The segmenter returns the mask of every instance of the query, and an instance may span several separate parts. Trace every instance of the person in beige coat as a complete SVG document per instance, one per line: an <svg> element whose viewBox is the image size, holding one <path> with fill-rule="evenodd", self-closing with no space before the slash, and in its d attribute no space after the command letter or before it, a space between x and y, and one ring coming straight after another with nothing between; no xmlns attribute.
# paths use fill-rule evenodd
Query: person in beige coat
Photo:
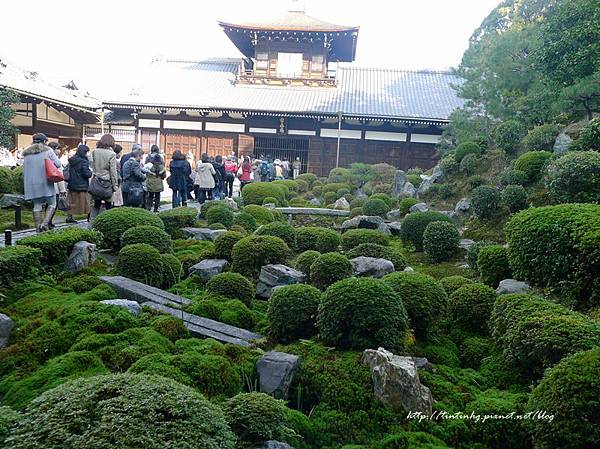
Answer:
<svg viewBox="0 0 600 449"><path fill-rule="evenodd" d="M212 200L212 191L215 186L215 181L214 177L216 173L215 169L211 163L207 154L202 154L201 158L196 167L196 172L197 174L195 178L194 183L198 188L200 196L199 203L202 204L207 200Z"/></svg>
<svg viewBox="0 0 600 449"><path fill-rule="evenodd" d="M91 167L93 174L92 183L94 176L104 186L112 188L111 194L103 198L92 195L93 205L90 218L91 223L99 213L103 202L106 210L112 208L112 199L113 193L119 188L118 181L116 154L113 149L115 145L115 141L112 135L105 133L98 142L95 149L91 155Z"/></svg>

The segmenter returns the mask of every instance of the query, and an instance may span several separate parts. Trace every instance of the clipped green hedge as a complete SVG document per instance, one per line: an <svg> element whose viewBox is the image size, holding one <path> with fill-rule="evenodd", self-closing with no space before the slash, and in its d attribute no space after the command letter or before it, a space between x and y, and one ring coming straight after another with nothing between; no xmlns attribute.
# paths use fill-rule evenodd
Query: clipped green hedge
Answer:
<svg viewBox="0 0 600 449"><path fill-rule="evenodd" d="M255 289L253 284L245 277L238 273L230 272L218 274L210 279L206 285L206 291L224 296L228 298L238 299L248 306L250 306L255 295Z"/></svg>
<svg viewBox="0 0 600 449"><path fill-rule="evenodd" d="M526 190L520 185L507 185L502 192L502 201L511 213L515 213L528 207L528 199Z"/></svg>
<svg viewBox="0 0 600 449"><path fill-rule="evenodd" d="M126 246L120 250L115 267L116 274L156 287L161 287L163 282L163 278L161 254L156 248L144 243L139 243Z"/></svg>
<svg viewBox="0 0 600 449"><path fill-rule="evenodd" d="M547 162L552 158L552 153L545 151L530 151L521 155L515 162L514 169L525 173L527 177L528 182L531 183L538 181L542 175L542 171Z"/></svg>
<svg viewBox="0 0 600 449"><path fill-rule="evenodd" d="M564 203L596 203L600 202L600 153L597 151L583 151L579 152L570 152L563 155L548 165L546 183L549 192L557 202Z"/></svg>
<svg viewBox="0 0 600 449"><path fill-rule="evenodd" d="M228 228L234 224L234 213L230 208L226 207L219 207L211 207L206 214L206 220L209 225L219 223Z"/></svg>
<svg viewBox="0 0 600 449"><path fill-rule="evenodd" d="M362 208L365 215L372 216L376 216L385 217L387 213L390 209L390 206L382 199L372 196L363 204Z"/></svg>
<svg viewBox="0 0 600 449"><path fill-rule="evenodd" d="M275 216L272 210L255 204L251 204L244 207L243 212L247 213L254 217L257 225L261 225L269 223L275 221Z"/></svg>
<svg viewBox="0 0 600 449"><path fill-rule="evenodd" d="M129 374L114 374L80 379L64 384L44 393L33 401L24 414L9 443L9 449L21 449L37 447L48 449L63 449L68 446L74 448L103 449L110 447L128 447L132 448L151 447L196 447L206 449L235 449L235 438L218 406L212 404L194 389L163 377Z"/></svg>
<svg viewBox="0 0 600 449"><path fill-rule="evenodd" d="M498 245L492 245L482 248L479 252L477 260L477 266L483 283L492 287L496 288L502 280L511 278L512 274L509 263L507 249Z"/></svg>
<svg viewBox="0 0 600 449"><path fill-rule="evenodd" d="M458 145L454 153L454 157L459 164L466 155L472 154L477 156L481 154L481 148L479 144L475 142L465 142Z"/></svg>
<svg viewBox="0 0 600 449"><path fill-rule="evenodd" d="M400 201L399 205L399 209L402 215L406 215L410 213L410 208L414 205L419 203L419 200L415 199L417 198L405 198Z"/></svg>
<svg viewBox="0 0 600 449"><path fill-rule="evenodd" d="M338 281L352 276L353 272L352 265L349 260L345 255L335 252L321 254L313 263L310 268L310 277L311 283L322 290L326 289L330 285Z"/></svg>
<svg viewBox="0 0 600 449"><path fill-rule="evenodd" d="M270 324L269 329L269 335L277 341L285 343L298 339L304 339L312 337L316 334L316 320L318 308L321 298L321 292L316 288L309 285L299 284L293 284L277 289L273 294L269 300L268 315Z"/></svg>
<svg viewBox="0 0 600 449"><path fill-rule="evenodd" d="M325 291L318 309L317 326L320 336L325 344L343 348L350 348L360 350L368 348L376 348L381 346L396 353L403 351L405 347L405 335L408 328L408 318L401 297L389 286L382 280L366 278L350 278L335 283Z"/></svg>
<svg viewBox="0 0 600 449"><path fill-rule="evenodd" d="M198 216L198 209L191 207L180 207L160 212L158 216L163 223L165 232L167 232L174 239L183 238L184 235L180 228L190 227L194 227Z"/></svg>
<svg viewBox="0 0 600 449"><path fill-rule="evenodd" d="M241 193L245 205L262 205L265 198L271 197L276 199L280 205L286 201L286 188L280 185L271 183L255 182L256 183L251 183L245 186Z"/></svg>
<svg viewBox="0 0 600 449"><path fill-rule="evenodd" d="M544 125L537 126L528 131L522 142L526 149L533 151L552 151L556 138L559 134L559 130L557 126L553 124L542 124Z"/></svg>
<svg viewBox="0 0 600 449"><path fill-rule="evenodd" d="M439 280L439 282L443 289L446 291L447 295L450 295L461 287L465 285L474 283L475 281L462 276L456 275L445 277Z"/></svg>
<svg viewBox="0 0 600 449"><path fill-rule="evenodd" d="M113 208L104 212L97 216L92 225L92 229L100 232L103 236L102 243L102 247L117 250L121 248L121 238L124 232L133 227L141 225L149 225L164 229L163 221L156 215L151 212L140 208L124 207Z"/></svg>
<svg viewBox="0 0 600 449"><path fill-rule="evenodd" d="M432 277L424 274L416 273L397 272L386 275L383 279L400 297L409 317L411 325L418 337L425 337L434 334L440 321L446 314L448 297L445 291L437 281Z"/></svg>
<svg viewBox="0 0 600 449"><path fill-rule="evenodd" d="M393 263L395 271L401 271L405 269L407 265L407 261L402 252L395 248L374 243L362 243L346 252L347 257L351 259L362 256L367 257L382 258L390 261Z"/></svg>
<svg viewBox="0 0 600 449"><path fill-rule="evenodd" d="M299 254L294 261L294 267L298 270L305 274L306 278L306 282L310 282L310 268L317 258L322 254L317 251L313 250L308 250Z"/></svg>
<svg viewBox="0 0 600 449"><path fill-rule="evenodd" d="M43 265L55 266L64 264L67 260L75 244L80 241L86 241L97 245L101 245L106 241L106 237L95 229L84 229L77 227L69 227L64 229L58 229L23 238L17 242L17 245L21 245L39 249L43 253L40 260Z"/></svg>
<svg viewBox="0 0 600 449"><path fill-rule="evenodd" d="M475 215L479 218L485 220L490 220L500 215L501 215L502 198L500 191L493 187L485 185L483 185L474 189L471 194L471 206Z"/></svg>
<svg viewBox="0 0 600 449"><path fill-rule="evenodd" d="M257 221L255 217L249 213L245 212L241 212L236 214L234 220L234 226L236 225L242 227L246 231L250 233L255 231L258 226Z"/></svg>
<svg viewBox="0 0 600 449"><path fill-rule="evenodd" d="M161 278L161 288L167 289L180 281L185 275L182 262L177 257L172 254L166 253L168 254L161 254L160 264Z"/></svg>
<svg viewBox="0 0 600 449"><path fill-rule="evenodd" d="M26 281L37 275L41 268L40 260L42 256L42 251L37 248L25 246L15 246L13 247L6 247L0 248L0 286L6 287Z"/></svg>
<svg viewBox="0 0 600 449"><path fill-rule="evenodd" d="M497 296L495 290L485 285L478 283L473 283L464 285L452 293L448 300L448 309L450 318L453 323L465 330L478 333L486 333L488 330L488 322Z"/></svg>
<svg viewBox="0 0 600 449"><path fill-rule="evenodd" d="M121 240L121 244L123 247L130 244L139 243L145 243L155 247L157 249L162 253L171 253L173 250L172 237L163 230L151 225L140 225L129 229L123 233Z"/></svg>
<svg viewBox="0 0 600 449"><path fill-rule="evenodd" d="M404 220L400 232L400 238L406 243L414 245L417 251L423 251L423 235L428 224L437 221L442 221L452 223L452 220L444 214L434 211L428 211L426 212L416 212L408 214Z"/></svg>
<svg viewBox="0 0 600 449"><path fill-rule="evenodd" d="M380 231L372 229L351 229L342 234L341 243L342 249L346 252L364 243L369 243L387 246L389 243L389 236Z"/></svg>
<svg viewBox="0 0 600 449"><path fill-rule="evenodd" d="M239 241L245 237L245 235L239 232L233 231L230 230L220 235L215 239L214 244L214 249L213 253L215 258L220 259L232 260L232 254L233 246Z"/></svg>
<svg viewBox="0 0 600 449"><path fill-rule="evenodd" d="M254 235L243 238L233 246L232 253L232 270L237 272L247 277L253 277L258 275L262 266L269 264L285 263L290 253L289 248L283 240L277 237L271 236L265 236Z"/></svg>
<svg viewBox="0 0 600 449"><path fill-rule="evenodd" d="M517 152L520 147L521 141L525 135L526 130L523 124L516 120L507 120L497 125L493 131L493 139L497 147L509 154L513 154Z"/></svg>
<svg viewBox="0 0 600 449"><path fill-rule="evenodd" d="M281 222L274 222L263 225L257 229L254 233L256 235L270 235L278 237L285 241L290 248L294 247L296 238L295 234L295 230L293 226L287 223Z"/></svg>
<svg viewBox="0 0 600 449"><path fill-rule="evenodd" d="M0 166L0 194L11 193L15 193L15 187L13 175L13 171L7 167Z"/></svg>
<svg viewBox="0 0 600 449"><path fill-rule="evenodd" d="M441 221L435 221L428 224L423 234L423 247L424 251L432 262L437 263L449 260L458 252L458 246L460 239L460 235L456 226L452 223Z"/></svg>
<svg viewBox="0 0 600 449"><path fill-rule="evenodd" d="M519 279L525 279L537 285L561 288L563 293L582 306L596 304L600 296L600 281L598 274L600 267L600 206L589 204L571 204L527 209L513 216L505 226L505 234L509 245L508 257L515 276Z"/></svg>
<svg viewBox="0 0 600 449"><path fill-rule="evenodd" d="M339 233L332 229L320 227L300 227L296 229L296 250L299 252L310 250L314 250L323 253L336 251L340 244L341 239Z"/></svg>

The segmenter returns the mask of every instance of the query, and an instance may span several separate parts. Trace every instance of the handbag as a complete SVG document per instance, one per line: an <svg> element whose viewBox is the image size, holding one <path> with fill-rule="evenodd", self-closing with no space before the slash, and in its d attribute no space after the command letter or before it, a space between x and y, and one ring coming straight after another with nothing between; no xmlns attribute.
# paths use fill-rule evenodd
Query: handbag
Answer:
<svg viewBox="0 0 600 449"><path fill-rule="evenodd" d="M142 204L144 196L144 191L142 187L135 186L132 187L127 195L127 205L133 207L138 207Z"/></svg>
<svg viewBox="0 0 600 449"><path fill-rule="evenodd" d="M62 211L69 211L71 207L70 206L69 197L65 194L60 194L58 199L57 208Z"/></svg>
<svg viewBox="0 0 600 449"><path fill-rule="evenodd" d="M107 200L111 199L113 194L112 185L111 181L98 178L97 176L93 176L91 180L89 185L88 192L94 197L101 200Z"/></svg>
<svg viewBox="0 0 600 449"><path fill-rule="evenodd" d="M52 183L56 183L59 182L64 181L62 170L54 165L54 163L49 159L45 159L45 169L47 180Z"/></svg>
<svg viewBox="0 0 600 449"><path fill-rule="evenodd" d="M67 164L63 169L63 179L68 182L70 179L70 171L69 164Z"/></svg>

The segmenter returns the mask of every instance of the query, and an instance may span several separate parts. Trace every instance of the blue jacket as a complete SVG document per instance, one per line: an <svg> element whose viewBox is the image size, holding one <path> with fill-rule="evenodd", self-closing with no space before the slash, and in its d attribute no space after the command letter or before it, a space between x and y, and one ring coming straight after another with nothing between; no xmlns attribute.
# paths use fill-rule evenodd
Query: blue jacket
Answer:
<svg viewBox="0 0 600 449"><path fill-rule="evenodd" d="M186 191L188 185L191 181L190 177L191 171L191 167L189 163L185 160L172 160L170 164L170 176L168 181L170 189L177 190L181 190Z"/></svg>

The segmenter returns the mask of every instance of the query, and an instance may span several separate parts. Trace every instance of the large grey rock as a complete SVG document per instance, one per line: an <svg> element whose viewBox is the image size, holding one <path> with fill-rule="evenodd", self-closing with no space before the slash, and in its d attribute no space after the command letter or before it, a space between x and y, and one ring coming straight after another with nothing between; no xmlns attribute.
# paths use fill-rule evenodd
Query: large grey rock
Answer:
<svg viewBox="0 0 600 449"><path fill-rule="evenodd" d="M565 133L562 133L557 136L553 148L553 152L556 154L562 154L568 151L568 148L572 141L571 137Z"/></svg>
<svg viewBox="0 0 600 449"><path fill-rule="evenodd" d="M427 212L429 209L426 203L420 202L411 206L409 210L411 213L416 212Z"/></svg>
<svg viewBox="0 0 600 449"><path fill-rule="evenodd" d="M526 282L520 281L513 279L505 279L500 281L499 285L496 290L496 293L500 295L509 294L517 294L530 293L531 289L530 285Z"/></svg>
<svg viewBox="0 0 600 449"><path fill-rule="evenodd" d="M123 299L114 299L110 300L103 300L99 303L105 304L123 308L127 310L134 315L138 316L141 311L141 307L139 303L135 301L131 300Z"/></svg>
<svg viewBox="0 0 600 449"><path fill-rule="evenodd" d="M417 193L417 190L413 184L409 182L406 182L402 191L400 194L400 198L411 198L416 197Z"/></svg>
<svg viewBox="0 0 600 449"><path fill-rule="evenodd" d="M365 350L362 357L362 362L370 366L375 395L382 403L407 412L419 412L430 415L432 411L433 398L429 389L421 384L415 363L412 357L397 356L381 347L376 350L370 349Z"/></svg>
<svg viewBox="0 0 600 449"><path fill-rule="evenodd" d="M278 399L287 399L290 386L292 384L293 378L299 366L299 360L298 356L281 352L271 351L264 354L257 363L256 367L259 380L259 385L260 391L273 396Z"/></svg>
<svg viewBox="0 0 600 449"><path fill-rule="evenodd" d="M206 240L213 241L219 236L228 231L224 229L212 230L214 229L204 228L186 227L181 230L188 236L196 240Z"/></svg>
<svg viewBox="0 0 600 449"><path fill-rule="evenodd" d="M342 197L335 201L336 202L332 205L334 209L343 210L350 210L350 205L346 198Z"/></svg>
<svg viewBox="0 0 600 449"><path fill-rule="evenodd" d="M321 201L317 198L313 198L309 200L309 204L315 206L319 206L321 205Z"/></svg>
<svg viewBox="0 0 600 449"><path fill-rule="evenodd" d="M406 173L402 170L397 170L395 173L392 184L392 196L396 198L401 196L407 181L407 177Z"/></svg>
<svg viewBox="0 0 600 449"><path fill-rule="evenodd" d="M350 229L379 229L384 222L382 218L378 216L372 216L360 215L344 221L341 225L341 231L343 232Z"/></svg>
<svg viewBox="0 0 600 449"><path fill-rule="evenodd" d="M371 277L380 278L395 271L393 263L385 259L361 256L350 260L353 268L353 272L355 276L364 277Z"/></svg>
<svg viewBox="0 0 600 449"><path fill-rule="evenodd" d="M223 200L229 208L237 212L239 209L239 207L235 200L232 198L227 197Z"/></svg>
<svg viewBox="0 0 600 449"><path fill-rule="evenodd" d="M461 239L459 242L459 248L463 249L464 250L469 250L475 243L476 242L470 239Z"/></svg>
<svg viewBox="0 0 600 449"><path fill-rule="evenodd" d="M0 208L6 208L17 207L25 205L28 201L24 199L24 195L14 194L10 194L6 193L0 197Z"/></svg>
<svg viewBox="0 0 600 449"><path fill-rule="evenodd" d="M199 276L204 279L209 279L219 274L224 270L228 263L228 261L224 259L205 259L194 265L188 269L190 275L194 274Z"/></svg>
<svg viewBox="0 0 600 449"><path fill-rule="evenodd" d="M395 209L390 211L386 214L386 218L389 220L393 221L397 221L401 219L402 215L399 209Z"/></svg>
<svg viewBox="0 0 600 449"><path fill-rule="evenodd" d="M305 274L290 267L280 264L272 264L262 266L257 285L257 296L264 298L271 298L273 287L299 283L303 283L305 279Z"/></svg>
<svg viewBox="0 0 600 449"><path fill-rule="evenodd" d="M396 221L389 223L387 223L387 228L391 235L398 236L400 235L401 227L401 223Z"/></svg>
<svg viewBox="0 0 600 449"><path fill-rule="evenodd" d="M13 320L8 316L0 312L0 349L6 346L12 330L14 326Z"/></svg>
<svg viewBox="0 0 600 449"><path fill-rule="evenodd" d="M355 196L355 198L368 198L368 195L364 192L362 188L360 188L356 191Z"/></svg>
<svg viewBox="0 0 600 449"><path fill-rule="evenodd" d="M274 440L269 440L265 442L262 445L257 447L256 449L294 449L293 446L289 445L288 443L276 441Z"/></svg>
<svg viewBox="0 0 600 449"><path fill-rule="evenodd" d="M462 199L458 201L455 207L455 212L460 213L465 213L469 211L471 206L470 200L467 198L462 198Z"/></svg>
<svg viewBox="0 0 600 449"><path fill-rule="evenodd" d="M83 241L80 241L75 244L68 259L65 263L63 270L70 273L77 273L95 262L97 257L97 250L95 244Z"/></svg>
<svg viewBox="0 0 600 449"><path fill-rule="evenodd" d="M432 185L443 177L443 173L438 163L434 168L432 175L423 177L423 180L420 185L417 192L417 196L421 197L423 195L430 189Z"/></svg>

